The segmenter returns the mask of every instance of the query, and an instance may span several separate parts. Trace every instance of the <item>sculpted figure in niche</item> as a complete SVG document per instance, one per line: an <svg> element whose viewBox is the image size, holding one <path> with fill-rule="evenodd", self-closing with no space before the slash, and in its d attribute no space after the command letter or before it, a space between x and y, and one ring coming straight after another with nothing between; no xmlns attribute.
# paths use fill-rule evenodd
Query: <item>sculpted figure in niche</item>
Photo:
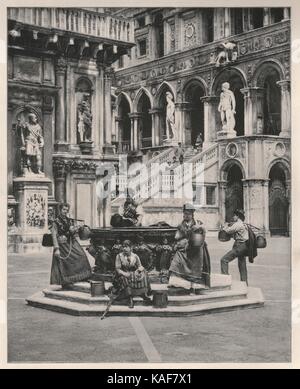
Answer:
<svg viewBox="0 0 300 389"><path fill-rule="evenodd" d="M82 101L78 104L78 127L77 127L79 138L79 143L84 142L89 142L91 141L92 119L91 109L89 100L91 95L87 94L86 93L83 97Z"/></svg>
<svg viewBox="0 0 300 389"><path fill-rule="evenodd" d="M174 103L172 94L170 92L166 92L167 107L166 110L166 131L167 139L174 139L176 138L175 121L175 105Z"/></svg>
<svg viewBox="0 0 300 389"><path fill-rule="evenodd" d="M235 110L236 106L236 102L234 94L230 89L230 85L227 81L222 84L222 91L220 95L220 102L218 107L218 111L219 111L221 115L222 129L228 131L234 131L235 123L235 119L234 115L236 112Z"/></svg>
<svg viewBox="0 0 300 389"><path fill-rule="evenodd" d="M22 154L22 168L24 174L43 174L42 170L42 157L41 150L44 146L44 139L42 133L42 128L38 122L38 119L35 113L28 113L28 122L22 123L19 118L16 127L20 136L21 140L21 145L20 149Z"/></svg>

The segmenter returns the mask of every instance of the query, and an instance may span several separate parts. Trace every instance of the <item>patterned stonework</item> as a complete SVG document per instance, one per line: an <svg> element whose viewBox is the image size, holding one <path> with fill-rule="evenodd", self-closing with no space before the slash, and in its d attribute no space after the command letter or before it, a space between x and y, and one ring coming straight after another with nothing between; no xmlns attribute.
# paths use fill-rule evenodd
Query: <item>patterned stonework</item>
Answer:
<svg viewBox="0 0 300 389"><path fill-rule="evenodd" d="M44 195L40 193L32 193L27 197L26 204L26 222L27 226L32 227L44 228L46 219L46 213L45 215L46 205L46 199Z"/></svg>

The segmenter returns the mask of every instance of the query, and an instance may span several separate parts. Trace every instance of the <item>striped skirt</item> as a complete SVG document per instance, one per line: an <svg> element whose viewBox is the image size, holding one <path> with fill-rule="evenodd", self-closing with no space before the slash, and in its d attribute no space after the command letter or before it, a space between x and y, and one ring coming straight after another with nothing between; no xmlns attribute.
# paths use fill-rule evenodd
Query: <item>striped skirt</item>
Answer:
<svg viewBox="0 0 300 389"><path fill-rule="evenodd" d="M147 294L151 291L150 281L147 273L145 270L139 273L135 272L130 272L130 277L128 278L122 275L116 273L113 281L114 293L123 296L139 296Z"/></svg>

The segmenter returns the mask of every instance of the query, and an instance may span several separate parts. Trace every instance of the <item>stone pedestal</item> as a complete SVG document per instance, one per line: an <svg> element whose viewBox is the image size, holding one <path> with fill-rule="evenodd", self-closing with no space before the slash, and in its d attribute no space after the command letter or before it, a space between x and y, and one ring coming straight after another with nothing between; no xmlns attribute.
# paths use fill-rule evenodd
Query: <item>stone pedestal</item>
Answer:
<svg viewBox="0 0 300 389"><path fill-rule="evenodd" d="M219 139L222 138L232 138L236 137L236 133L237 134L235 130L230 130L229 132L226 128L226 126L223 126L222 130L217 132L217 135Z"/></svg>
<svg viewBox="0 0 300 389"><path fill-rule="evenodd" d="M93 141L84 141L79 144L82 154L92 154L94 146Z"/></svg>
<svg viewBox="0 0 300 389"><path fill-rule="evenodd" d="M15 197L18 204L17 209L17 216L16 229L9 237L9 251L21 253L41 251L42 247L41 244L43 234L48 231L48 191L51 180L42 175L37 175L34 174L23 177L18 177L13 180Z"/></svg>

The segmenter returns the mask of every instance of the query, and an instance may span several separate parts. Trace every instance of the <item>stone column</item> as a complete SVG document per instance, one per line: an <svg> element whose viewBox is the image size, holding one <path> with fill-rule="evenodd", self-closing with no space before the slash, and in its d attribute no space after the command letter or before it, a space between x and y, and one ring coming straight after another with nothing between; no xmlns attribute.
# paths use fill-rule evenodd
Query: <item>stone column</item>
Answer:
<svg viewBox="0 0 300 389"><path fill-rule="evenodd" d="M264 8L263 21L263 26L267 26L271 24L271 21L270 8Z"/></svg>
<svg viewBox="0 0 300 389"><path fill-rule="evenodd" d="M284 80L282 81L278 81L277 83L281 89L281 129L280 136L286 137L290 137L291 129L291 107L290 86L290 81L288 80Z"/></svg>
<svg viewBox="0 0 300 389"><path fill-rule="evenodd" d="M219 193L219 197L218 195L219 201L219 210L220 224L222 224L225 222L226 212L225 204L226 196L226 192L227 182L225 181L220 180L218 183Z"/></svg>
<svg viewBox="0 0 300 389"><path fill-rule="evenodd" d="M268 180L262 179L250 179L244 181L249 186L248 197L247 201L249 205L248 222L252 224L260 229L265 230L269 230L266 227L266 222L268 211L268 197L266 197L267 191L266 191ZM264 208L262 209L262 203Z"/></svg>
<svg viewBox="0 0 300 389"><path fill-rule="evenodd" d="M285 7L284 10L284 16L283 20L289 20L290 18L290 11L289 7Z"/></svg>
<svg viewBox="0 0 300 389"><path fill-rule="evenodd" d="M96 80L96 89L95 91L97 99L96 98L97 103L97 107L96 112L98 112L98 123L97 121L96 126L99 136L99 147L100 151L104 145L104 135L105 131L104 114L104 94L105 96L104 87L104 72L103 65L101 62L97 62L98 74Z"/></svg>
<svg viewBox="0 0 300 389"><path fill-rule="evenodd" d="M214 8L214 40L223 39L225 34L224 27L224 8L220 8L216 7L218 8Z"/></svg>
<svg viewBox="0 0 300 389"><path fill-rule="evenodd" d="M269 181L271 180L267 179L266 180L262 180L263 194L263 204L264 222L264 230L268 235L269 233Z"/></svg>
<svg viewBox="0 0 300 389"><path fill-rule="evenodd" d="M286 197L288 201L289 205L288 210L288 219L287 223L288 231L288 236L291 236L291 230L292 226L291 221L291 180L286 180Z"/></svg>
<svg viewBox="0 0 300 389"><path fill-rule="evenodd" d="M224 34L225 38L230 36L231 34L231 27L230 12L230 8L225 8L224 11Z"/></svg>
<svg viewBox="0 0 300 389"><path fill-rule="evenodd" d="M176 144L180 142L184 145L190 145L191 143L191 131L187 126L187 111L188 111L190 107L190 103L184 102L176 103L175 104L175 125L177 136L177 138L174 143Z"/></svg>
<svg viewBox="0 0 300 389"><path fill-rule="evenodd" d="M116 142L118 146L117 145L118 150L117 150L118 152L122 151L122 132L121 134L122 128L122 118L119 116L115 116L115 122L116 138Z"/></svg>
<svg viewBox="0 0 300 389"><path fill-rule="evenodd" d="M208 147L216 140L217 136L217 126L216 115L219 115L219 111L218 113L217 108L219 101L219 100L217 96L204 96L199 99L204 103L204 138L203 149L207 148Z"/></svg>
<svg viewBox="0 0 300 389"><path fill-rule="evenodd" d="M240 90L244 95L244 122L245 136L256 134L263 134L264 125L263 122L263 108L264 88L255 87L253 88L244 88Z"/></svg>
<svg viewBox="0 0 300 389"><path fill-rule="evenodd" d="M131 150L137 150L139 147L139 136L138 132L139 130L138 126L140 117L140 114L138 113L130 113L129 116L131 120Z"/></svg>
<svg viewBox="0 0 300 389"><path fill-rule="evenodd" d="M105 70L104 75L104 120L105 124L104 131L104 142L105 146L110 146L111 144L111 118L112 114L111 97L112 74L112 72L113 72L111 67L107 67Z"/></svg>
<svg viewBox="0 0 300 389"><path fill-rule="evenodd" d="M151 115L152 117L152 147L159 146L160 144L159 122L159 119L160 109L153 109L148 111Z"/></svg>
<svg viewBox="0 0 300 389"><path fill-rule="evenodd" d="M66 97L66 79L67 63L64 58L58 58L56 65L56 84L59 88L57 96L56 105L55 126L56 124L55 139L56 137L55 147L56 151L68 151L68 144L66 138L66 115L65 111Z"/></svg>
<svg viewBox="0 0 300 389"><path fill-rule="evenodd" d="M66 164L62 161L54 160L53 165L54 180L55 188L55 197L56 201L61 202L66 202L66 184L67 168Z"/></svg>

